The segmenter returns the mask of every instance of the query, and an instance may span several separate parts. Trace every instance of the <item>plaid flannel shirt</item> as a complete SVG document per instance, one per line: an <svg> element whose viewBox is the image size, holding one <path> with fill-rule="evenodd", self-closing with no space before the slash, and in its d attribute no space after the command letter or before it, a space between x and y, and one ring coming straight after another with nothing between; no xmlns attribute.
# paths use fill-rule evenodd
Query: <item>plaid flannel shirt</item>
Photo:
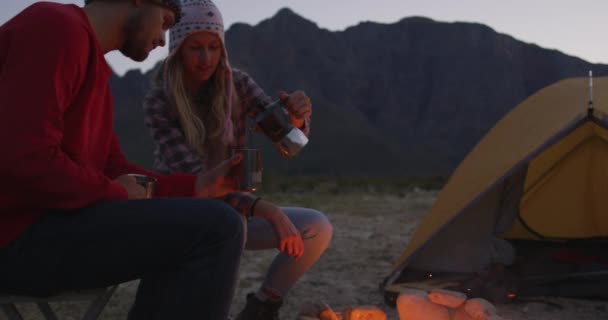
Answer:
<svg viewBox="0 0 608 320"><path fill-rule="evenodd" d="M145 97L143 105L145 116L145 122L156 144L154 168L156 171L169 174L177 172L197 174L205 171L205 159L201 158L194 149L187 143L176 113L169 103L165 93L161 88L155 88ZM234 108L239 111L238 119L234 124L236 143L235 148L242 148L246 146L248 133L247 122L247 117L253 118L269 104L272 100L257 84L248 74L237 69L233 69L233 76L236 92L239 98L240 108ZM257 197L251 193L240 192L229 194L222 199L244 216L251 210L251 206ZM306 118L302 130L308 137L310 126L310 118Z"/></svg>

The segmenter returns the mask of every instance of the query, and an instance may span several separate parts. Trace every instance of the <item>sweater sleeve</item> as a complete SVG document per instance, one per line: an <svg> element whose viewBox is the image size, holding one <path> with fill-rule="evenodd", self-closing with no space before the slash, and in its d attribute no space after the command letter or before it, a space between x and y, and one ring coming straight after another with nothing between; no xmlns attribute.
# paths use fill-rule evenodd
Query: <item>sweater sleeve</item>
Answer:
<svg viewBox="0 0 608 320"><path fill-rule="evenodd" d="M0 174L3 178L3 192L11 193L16 197L32 197L31 205L37 208L68 209L79 208L101 200L122 199L127 198L127 193L121 185L104 176L103 172L77 163L70 158L61 148L63 136L63 116L71 104L83 81L90 52L88 35L85 30L66 23L54 21L55 25L49 25L44 28L34 27L34 23L17 25L5 31L6 41L10 47L2 65L0 77L0 138L0 148L4 151L0 161Z"/></svg>
<svg viewBox="0 0 608 320"><path fill-rule="evenodd" d="M272 98L266 94L262 88L258 85L248 73L238 69L233 69L233 76L235 85L241 104L243 111L251 118L255 118L258 113L264 110L266 106L272 102Z"/></svg>
<svg viewBox="0 0 608 320"><path fill-rule="evenodd" d="M129 163L121 150L117 136L113 133L110 151L105 170L105 174L110 178L114 179L122 175L131 173L148 175L156 178L157 182L155 188L155 197L191 197L195 195L195 191L196 175L180 174L163 175L151 172L131 163Z"/></svg>

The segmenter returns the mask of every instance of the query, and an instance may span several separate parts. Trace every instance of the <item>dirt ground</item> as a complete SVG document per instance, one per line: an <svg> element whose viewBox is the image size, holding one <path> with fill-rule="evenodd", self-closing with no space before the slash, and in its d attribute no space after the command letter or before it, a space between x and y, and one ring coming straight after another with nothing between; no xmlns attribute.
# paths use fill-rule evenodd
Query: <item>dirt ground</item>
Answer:
<svg viewBox="0 0 608 320"><path fill-rule="evenodd" d="M281 205L312 207L325 212L334 225L334 237L330 246L322 258L292 290L286 298L286 303L281 310L281 319L294 320L304 301L319 300L329 304L335 311L342 311L349 306L371 305L379 307L386 312L389 320L398 320L397 311L385 305L379 290L379 284L389 271L393 263L402 252L408 239L412 234L419 220L431 205L437 192L416 190L402 195L386 195L359 193L339 194L275 194L264 196ZM496 306L499 314L506 319L521 320L593 320L608 319L608 302L547 298ZM239 285L231 311L234 316L243 306L246 293L255 290L263 278L265 271L276 252L246 252L243 259ZM125 319L129 306L133 300L137 283L133 282L122 285L112 298L100 319ZM79 319L85 304L63 303L52 305L59 311L61 320ZM33 306L21 305L20 309L25 311L28 319L42 319ZM0 320L7 319L0 311Z"/></svg>

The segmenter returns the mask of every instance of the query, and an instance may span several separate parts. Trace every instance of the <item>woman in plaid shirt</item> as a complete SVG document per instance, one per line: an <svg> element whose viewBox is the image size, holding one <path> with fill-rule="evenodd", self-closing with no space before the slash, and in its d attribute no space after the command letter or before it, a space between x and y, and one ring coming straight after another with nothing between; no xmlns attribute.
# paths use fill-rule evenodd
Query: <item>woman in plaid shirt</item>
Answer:
<svg viewBox="0 0 608 320"><path fill-rule="evenodd" d="M224 43L224 30L221 14L213 3L207 0L182 0L184 18L171 30L169 46L170 53L159 73L157 85L144 99L145 121L157 145L155 156L155 169L164 173L182 172L187 173L199 173L213 168L228 157L230 150L244 148L247 136L246 118L254 116L272 101L248 74L230 67ZM246 250L257 250L277 248L281 251L275 258L260 289L255 293L248 294L246 307L236 319L278 319L278 309L282 303L282 298L295 283L318 259L326 249L332 237L332 227L325 215L315 210L302 208L280 208L251 194L252 193L231 193L223 199L245 217L249 217L246 222L247 229ZM281 93L279 98L283 100L291 116L291 122L308 136L311 111L311 100L300 90L291 94ZM232 183L230 177L225 177L225 183Z"/></svg>

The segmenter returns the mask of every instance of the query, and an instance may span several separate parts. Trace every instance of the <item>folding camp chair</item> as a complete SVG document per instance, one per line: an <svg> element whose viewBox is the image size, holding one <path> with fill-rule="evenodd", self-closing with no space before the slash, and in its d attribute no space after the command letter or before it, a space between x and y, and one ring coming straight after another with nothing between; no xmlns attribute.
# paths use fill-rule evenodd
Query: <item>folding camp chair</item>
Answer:
<svg viewBox="0 0 608 320"><path fill-rule="evenodd" d="M9 320L23 320L24 318L16 307L16 304L23 303L34 303L36 304L46 320L57 320L59 319L48 303L52 302L77 301L91 301L81 320L96 320L119 285L111 286L111 287L87 290L83 290L63 293L58 295L42 298L38 297L14 295L6 295L0 294L0 307L7 316Z"/></svg>

